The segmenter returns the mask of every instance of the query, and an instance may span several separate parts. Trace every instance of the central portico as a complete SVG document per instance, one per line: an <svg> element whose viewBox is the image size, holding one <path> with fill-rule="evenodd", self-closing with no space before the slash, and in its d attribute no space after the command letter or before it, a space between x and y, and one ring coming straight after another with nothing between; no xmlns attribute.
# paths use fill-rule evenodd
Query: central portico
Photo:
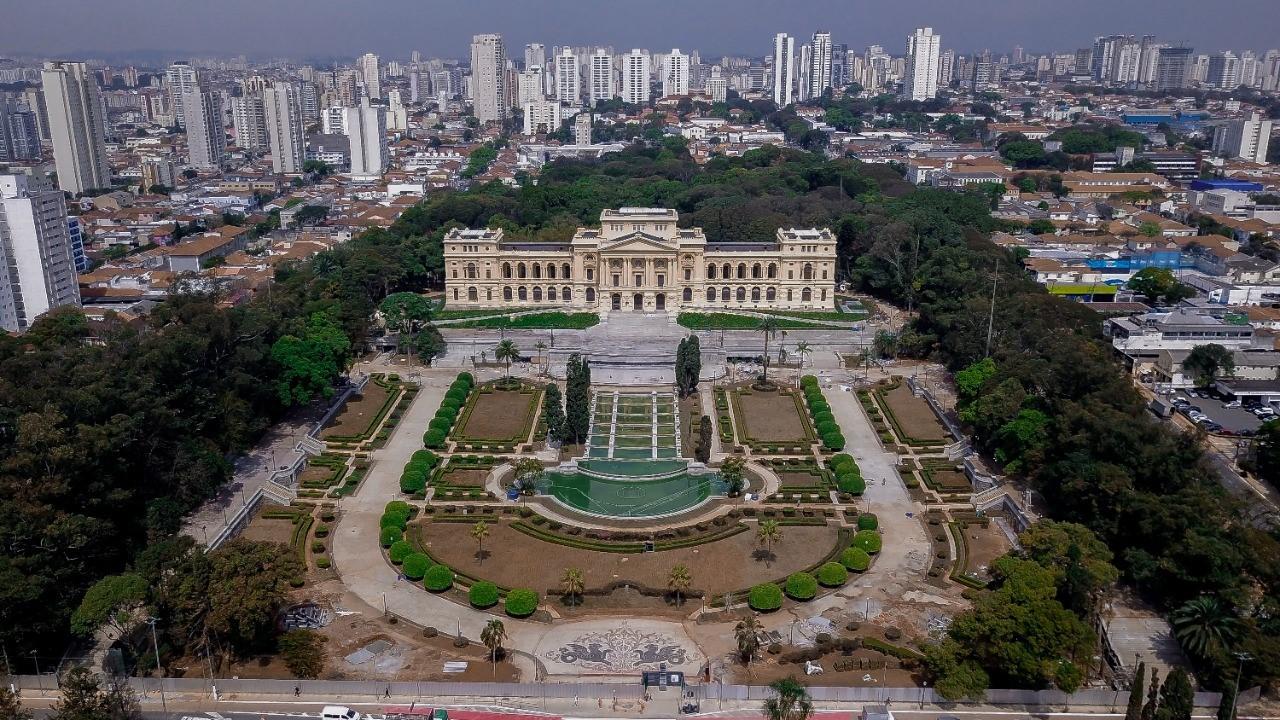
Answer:
<svg viewBox="0 0 1280 720"><path fill-rule="evenodd" d="M452 230L444 240L447 303L456 308L491 308L523 305L601 311L667 312L682 309L829 308L834 298L835 238L828 229L779 229L773 242L736 242L708 244L701 228L680 228L676 210L659 208L623 208L601 211L600 228L579 228L569 243L517 242L507 241L501 228Z"/></svg>

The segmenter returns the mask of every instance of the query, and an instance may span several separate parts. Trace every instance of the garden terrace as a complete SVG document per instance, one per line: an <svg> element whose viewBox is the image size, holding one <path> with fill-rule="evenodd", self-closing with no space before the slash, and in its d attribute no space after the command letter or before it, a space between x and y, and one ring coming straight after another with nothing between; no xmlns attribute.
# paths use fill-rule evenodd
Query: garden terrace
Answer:
<svg viewBox="0 0 1280 720"><path fill-rule="evenodd" d="M887 419L899 441L913 447L943 447L951 441L951 436L947 428L935 414L932 407L923 399L912 394L910 388L899 378L895 378L892 384L875 387L874 393L879 405L883 410Z"/></svg>
<svg viewBox="0 0 1280 720"><path fill-rule="evenodd" d="M754 453L767 454L807 454L812 452L812 445L816 438L808 417L801 394L795 389L783 387L773 390L755 390L748 383L728 389L728 393L736 422L736 434L742 444L748 445Z"/></svg>
<svg viewBox="0 0 1280 720"><path fill-rule="evenodd" d="M506 381L501 380L479 386L469 395L467 403L458 419L452 435L458 451L512 452L529 441L530 434L538 417L542 388L531 384Z"/></svg>
<svg viewBox="0 0 1280 720"><path fill-rule="evenodd" d="M341 409L320 433L320 438L336 449L349 449L370 441L377 447L385 442L401 415L418 391L417 386L400 382L398 375L388 375L374 374L359 393L348 398Z"/></svg>
<svg viewBox="0 0 1280 720"><path fill-rule="evenodd" d="M919 461L921 465L920 474L926 486L945 500L967 500L973 491L971 483L961 467L952 461L941 458L924 458Z"/></svg>
<svg viewBox="0 0 1280 720"><path fill-rule="evenodd" d="M821 467L811 459L777 459L761 461L778 476L780 483L778 491L765 500L770 503L831 503L830 492L836 488L832 473Z"/></svg>
<svg viewBox="0 0 1280 720"><path fill-rule="evenodd" d="M957 514L947 526L957 549L957 558L950 575L951 579L966 586L985 589L990 579L990 564L1010 550L1010 544L1002 531L987 517L963 516Z"/></svg>
<svg viewBox="0 0 1280 720"><path fill-rule="evenodd" d="M595 393L585 457L592 459L647 460L670 460L679 457L679 439L676 398L670 392L626 393L609 391Z"/></svg>
<svg viewBox="0 0 1280 720"><path fill-rule="evenodd" d="M327 490L338 484L346 473L347 467L347 457L327 453L319 456L308 458L306 462L306 467L299 473L298 482L303 489Z"/></svg>

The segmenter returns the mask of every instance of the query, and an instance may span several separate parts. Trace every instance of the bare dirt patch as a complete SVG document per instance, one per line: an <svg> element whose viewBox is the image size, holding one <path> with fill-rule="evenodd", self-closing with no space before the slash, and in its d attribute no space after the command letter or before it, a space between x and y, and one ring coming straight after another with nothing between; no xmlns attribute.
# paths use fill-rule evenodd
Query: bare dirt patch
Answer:
<svg viewBox="0 0 1280 720"><path fill-rule="evenodd" d="M797 472L777 472L782 487L820 487L824 484L822 478L814 474Z"/></svg>
<svg viewBox="0 0 1280 720"><path fill-rule="evenodd" d="M490 471L487 469L472 469L460 469L444 472L441 476L440 481L451 486L480 488L484 487L487 478Z"/></svg>
<svg viewBox="0 0 1280 720"><path fill-rule="evenodd" d="M774 392L751 391L746 393L734 391L737 401L736 410L741 410L736 419L745 432L747 440L763 442L806 442L805 424L798 411L795 400L791 395Z"/></svg>
<svg viewBox="0 0 1280 720"><path fill-rule="evenodd" d="M427 521L420 524L421 541L434 559L470 576L487 579L506 587L531 587L541 593L558 588L565 568L581 568L588 588L599 588L616 582L629 581L652 588L666 588L669 569L680 563L690 568L694 588L719 595L781 578L816 564L834 549L839 531L833 526L784 526L782 540L774 545L774 558L767 562L754 556L758 548L754 526L731 537L693 547L649 553L626 554L574 548L529 537L503 523L493 523L485 543L485 559L479 562L476 542L469 535L465 524Z"/></svg>
<svg viewBox="0 0 1280 720"><path fill-rule="evenodd" d="M883 394L891 412L903 430L912 440L944 442L950 439L950 435L924 399L914 396L904 381L893 389Z"/></svg>
<svg viewBox="0 0 1280 720"><path fill-rule="evenodd" d="M368 382L359 395L354 395L348 399L343 408L320 434L322 438L359 436L369 434L372 430L371 424L377 419L379 412L389 397L388 391L374 382Z"/></svg>
<svg viewBox="0 0 1280 720"><path fill-rule="evenodd" d="M993 561L1009 551L1010 546L1003 532L993 522L984 529L980 523L969 523L961 530L964 534L967 551L965 572L971 572L983 578L990 578L989 569Z"/></svg>
<svg viewBox="0 0 1280 720"><path fill-rule="evenodd" d="M478 393L473 407L464 424L458 431L458 437L480 441L522 441L530 426L534 409L532 402L533 393L514 391L495 390L491 392Z"/></svg>
<svg viewBox="0 0 1280 720"><path fill-rule="evenodd" d="M287 545L291 543L294 525L289 518L269 518L261 516L262 510L256 515L240 536L246 539L259 542L272 542Z"/></svg>

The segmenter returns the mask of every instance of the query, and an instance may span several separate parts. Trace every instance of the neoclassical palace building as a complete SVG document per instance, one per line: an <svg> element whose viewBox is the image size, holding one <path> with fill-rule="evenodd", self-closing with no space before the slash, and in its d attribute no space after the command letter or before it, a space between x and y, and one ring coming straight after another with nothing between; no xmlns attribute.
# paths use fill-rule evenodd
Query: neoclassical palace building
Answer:
<svg viewBox="0 0 1280 720"><path fill-rule="evenodd" d="M836 239L829 229L779 229L772 242L707 242L701 228L679 228L676 210L659 208L625 208L602 211L599 228L579 228L569 243L507 242L501 229L454 229L444 239L447 306L454 308L559 307L580 311L661 311L771 308L780 309L831 309L834 300Z"/></svg>

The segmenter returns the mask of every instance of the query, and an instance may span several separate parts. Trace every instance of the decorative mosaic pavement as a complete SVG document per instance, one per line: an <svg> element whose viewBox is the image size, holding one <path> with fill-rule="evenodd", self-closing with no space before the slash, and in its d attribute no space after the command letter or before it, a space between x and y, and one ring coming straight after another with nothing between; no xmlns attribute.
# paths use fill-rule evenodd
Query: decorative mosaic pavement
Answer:
<svg viewBox="0 0 1280 720"><path fill-rule="evenodd" d="M605 674L636 674L643 670L657 670L662 663L670 670L682 670L688 673L696 673L703 663L703 657L681 626L674 622L599 620L567 624L553 629L543 636L536 653L552 675Z"/></svg>

